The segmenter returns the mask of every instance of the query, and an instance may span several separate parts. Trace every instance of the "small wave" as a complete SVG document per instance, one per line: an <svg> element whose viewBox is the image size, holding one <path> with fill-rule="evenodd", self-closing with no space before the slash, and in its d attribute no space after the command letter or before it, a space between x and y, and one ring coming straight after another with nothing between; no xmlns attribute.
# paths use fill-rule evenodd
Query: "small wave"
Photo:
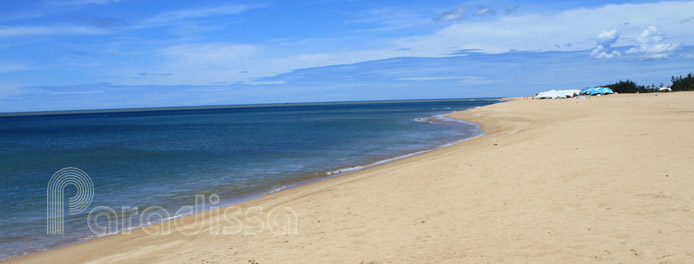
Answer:
<svg viewBox="0 0 694 264"><path fill-rule="evenodd" d="M283 190L288 188L289 186L284 185L284 186L277 187L265 192L263 195L267 195L269 194L276 193Z"/></svg>
<svg viewBox="0 0 694 264"><path fill-rule="evenodd" d="M438 115L424 118L415 118L414 121L419 122L433 123L436 122L452 122L459 123L472 124L470 123L459 120L447 117L445 116L448 114L440 114L442 115Z"/></svg>
<svg viewBox="0 0 694 264"><path fill-rule="evenodd" d="M479 131L479 134L441 145L435 147L435 148L424 150L414 152L378 161L366 165L360 166L348 167L330 171L325 174L332 177L344 174L350 172L356 171L391 162L413 156L429 152L438 149L446 147L467 141L481 136L487 132L485 131ZM473 125L478 131L480 127L477 124L449 118L442 115L434 117L444 119L450 122L458 122Z"/></svg>
<svg viewBox="0 0 694 264"><path fill-rule="evenodd" d="M364 168L364 166L353 166L355 167L351 167L341 168L339 169L326 172L326 175L330 176L331 175L339 174L351 171L358 170Z"/></svg>

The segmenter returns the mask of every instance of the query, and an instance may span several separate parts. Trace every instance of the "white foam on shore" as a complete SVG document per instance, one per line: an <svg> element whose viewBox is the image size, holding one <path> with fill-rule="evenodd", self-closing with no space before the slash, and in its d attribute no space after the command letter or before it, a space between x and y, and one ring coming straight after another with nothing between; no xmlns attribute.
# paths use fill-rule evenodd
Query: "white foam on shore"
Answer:
<svg viewBox="0 0 694 264"><path fill-rule="evenodd" d="M442 114L426 118L416 118L415 121L418 122L427 122L432 123L429 119L434 119L439 121L448 122L452 122L461 123L469 125L472 125L475 129L479 131L479 135L474 136L465 138L441 145L439 145L431 149L423 150L410 153L378 161L364 165L342 168L335 170L330 171L325 174L331 177L326 178L331 178L340 175L368 168L398 160L428 152L460 143L479 137L486 133L486 131L481 131L478 124L455 119L446 116L451 113L446 114ZM479 107L470 108L470 109L479 108Z"/></svg>
<svg viewBox="0 0 694 264"><path fill-rule="evenodd" d="M448 117L446 116L457 111L453 112L447 113L424 118L417 118L413 121L420 122L426 122L430 123L441 122L452 122L470 125L476 130L479 131L479 134L437 146L431 149L423 150L410 153L370 163L369 164L342 168L325 172L326 176L307 181L299 182L278 187L266 192L261 195L242 200L245 201L260 198L260 197L281 191L287 189L313 183L343 175L349 173L369 168L409 157L425 153L442 148L461 143L484 135L488 131L481 131L479 124L464 121ZM465 110L480 108L482 106L476 106Z"/></svg>

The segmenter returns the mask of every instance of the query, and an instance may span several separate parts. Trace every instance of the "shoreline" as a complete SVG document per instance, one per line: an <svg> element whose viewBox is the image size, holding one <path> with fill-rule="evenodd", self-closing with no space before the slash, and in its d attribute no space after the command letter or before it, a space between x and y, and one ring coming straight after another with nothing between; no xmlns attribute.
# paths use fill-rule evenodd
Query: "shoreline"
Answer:
<svg viewBox="0 0 694 264"><path fill-rule="evenodd" d="M487 131L482 130L479 124L474 123L448 117L449 115L460 112L479 108L483 106L477 106L471 108L432 116L424 118L424 120L432 119L436 119L442 122L451 122L460 123L473 126L479 134L434 146L430 149L420 150L356 166L341 168L326 172L325 175L314 178L305 179L265 191L260 190L237 198L232 199L221 205L216 207L221 209L212 209L206 208L202 211L183 215L173 215L164 220L140 226L130 228L113 233L102 235L93 234L89 236L78 238L71 242L46 249L22 255L11 256L7 259L0 259L0 262L7 263L37 254L89 242L95 240L120 235L124 233L129 233L135 230L163 224L182 218L191 217L208 214L212 211L240 205L271 195L296 188L310 185L355 173L374 167L381 166L393 162L426 153L458 144L483 136ZM381 102L379 101L366 101L362 102L346 102L349 103L364 103ZM499 99L499 103L505 102L506 100ZM393 102L399 102L404 100L393 100ZM439 99L432 99L428 101L436 101ZM427 122L432 123L429 121L414 121L419 122ZM240 105L235 107L243 107L246 105ZM277 104L277 106L283 106L283 104ZM125 112L136 112L134 111L123 111ZM470 100L468 99L458 99L461 100ZM346 103L344 102L334 102L337 103ZM107 111L104 113L111 113Z"/></svg>
<svg viewBox="0 0 694 264"><path fill-rule="evenodd" d="M235 235L196 234L192 236L177 234L150 236L141 229L132 230L132 234L113 235L13 259L5 263L76 263L168 262L183 263L218 262L352 262L356 263L419 262L662 262L685 263L694 259L691 219L694 202L691 158L694 127L693 93L669 93L671 94L613 95L587 100L515 100L454 113L446 116L478 124L488 132L482 137L317 182L288 189L238 204L239 208L261 207L266 208L289 207L297 214L298 234L242 233ZM182 221L210 225L221 223L214 218L216 210L182 217Z"/></svg>

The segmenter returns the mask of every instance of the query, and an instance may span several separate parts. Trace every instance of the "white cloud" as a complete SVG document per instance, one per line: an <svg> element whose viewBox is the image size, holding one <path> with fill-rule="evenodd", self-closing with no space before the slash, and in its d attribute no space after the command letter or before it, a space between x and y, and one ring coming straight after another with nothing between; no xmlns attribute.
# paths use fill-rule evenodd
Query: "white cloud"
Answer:
<svg viewBox="0 0 694 264"><path fill-rule="evenodd" d="M610 47L613 44L619 39L620 35L619 31L615 29L609 31L605 31L598 35L597 40L597 45L601 45L606 47Z"/></svg>
<svg viewBox="0 0 694 264"><path fill-rule="evenodd" d="M464 79L458 82L460 84L464 86L470 86L486 84L502 82L501 80L493 80L487 79L480 77L476 77L472 76L474 77L467 77Z"/></svg>
<svg viewBox="0 0 694 264"><path fill-rule="evenodd" d="M464 86L486 84L496 82L498 82L494 80L490 80L475 76L424 76L420 77L407 77L399 78L396 80L407 81L439 81L460 80L457 83Z"/></svg>
<svg viewBox="0 0 694 264"><path fill-rule="evenodd" d="M280 81L248 81L244 82L244 84L253 85L277 85L286 84L287 82L283 80L278 80Z"/></svg>
<svg viewBox="0 0 694 264"><path fill-rule="evenodd" d="M691 16L691 10L694 10L694 2L688 2L665 2L655 3L610 5L594 8L582 8L553 13L543 13L503 16L490 21L464 20L444 28L433 34L408 37L397 41L401 47L416 50L436 50L439 55L450 54L462 49L478 49L487 53L502 53L513 49L529 51L572 50L584 50L594 48L595 32L602 32L606 27L618 29L625 36L636 36L646 27L654 25L668 30L668 35L677 37L676 41L694 43L694 34L691 34L691 25L679 21ZM440 19L446 21L453 20L457 16L442 14ZM620 38L614 45L625 45L628 39ZM572 43L570 47L564 43Z"/></svg>
<svg viewBox="0 0 694 264"><path fill-rule="evenodd" d="M4 14L3 15L0 19L1 20L18 20L41 17L45 15L45 12L35 11L28 12L24 11L26 12L20 12Z"/></svg>
<svg viewBox="0 0 694 264"><path fill-rule="evenodd" d="M463 77L443 76L428 76L424 77L412 77L398 78L398 80L409 81L430 81L447 80L460 79Z"/></svg>
<svg viewBox="0 0 694 264"><path fill-rule="evenodd" d="M604 59L612 58L621 56L621 52L615 51L609 52L609 50L614 43L619 39L620 35L619 31L615 29L608 31L604 31L598 35L597 40L597 44L595 48L591 51L591 56L595 58Z"/></svg>
<svg viewBox="0 0 694 264"><path fill-rule="evenodd" d="M606 59L613 58L621 56L621 52L615 51L610 52L607 48L602 45L598 45L595 49L592 50L591 55L592 57L600 59Z"/></svg>
<svg viewBox="0 0 694 264"><path fill-rule="evenodd" d="M668 58L679 46L678 44L668 43L663 42L664 38L657 28L653 26L649 26L637 39L637 44L634 48L628 49L626 53L635 54L643 58L649 58L653 59L664 58Z"/></svg>
<svg viewBox="0 0 694 264"><path fill-rule="evenodd" d="M452 9L444 12L434 19L435 22L439 23L443 22L447 22L455 20L462 19L467 17L466 12L467 12L469 8L467 7L456 7Z"/></svg>
<svg viewBox="0 0 694 264"><path fill-rule="evenodd" d="M101 90L90 90L88 91L62 91L50 92L51 95L76 95L95 94L101 94L105 92Z"/></svg>
<svg viewBox="0 0 694 264"><path fill-rule="evenodd" d="M9 61L0 61L0 73L25 70L31 69L32 68L22 63L20 63Z"/></svg>
<svg viewBox="0 0 694 264"><path fill-rule="evenodd" d="M194 18L214 16L225 15L232 15L242 13L248 10L253 9L260 6L248 5L243 5L233 4L231 5L225 5L221 6L179 10L167 12L158 15L145 22L148 23L159 23L168 22L190 18Z"/></svg>
<svg viewBox="0 0 694 264"><path fill-rule="evenodd" d="M107 4L119 2L119 0L61 0L57 1L52 1L46 2L50 5L55 6L75 6L93 4Z"/></svg>
<svg viewBox="0 0 694 264"><path fill-rule="evenodd" d="M485 7L481 7L483 8L479 8L475 13L475 16L488 16L495 15L496 13L496 11L490 8Z"/></svg>
<svg viewBox="0 0 694 264"><path fill-rule="evenodd" d="M108 32L106 30L88 27L76 26L12 26L8 27L4 26L0 26L0 37L13 37L26 36L49 35L91 35L104 34Z"/></svg>
<svg viewBox="0 0 694 264"><path fill-rule="evenodd" d="M378 59L382 59L412 55L411 51L398 51L391 49L385 49L362 50L343 52L323 52L292 54L278 53L263 46L255 45L220 43L209 43L207 44L191 44L174 46L163 49L159 51L166 59L161 66L144 69L131 68L121 74L130 76L134 72L152 70L175 73L173 75L163 76L149 76L138 80L134 80L127 84L205 84L213 82L242 83L257 85L284 84L276 81L262 81L262 77L269 77L299 69L342 64L348 64Z"/></svg>

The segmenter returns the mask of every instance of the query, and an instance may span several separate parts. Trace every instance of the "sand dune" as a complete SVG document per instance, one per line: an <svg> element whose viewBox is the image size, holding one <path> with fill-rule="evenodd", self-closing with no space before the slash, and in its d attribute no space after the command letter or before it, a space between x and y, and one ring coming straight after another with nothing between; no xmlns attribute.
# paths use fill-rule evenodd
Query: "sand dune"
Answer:
<svg viewBox="0 0 694 264"><path fill-rule="evenodd" d="M174 234L158 236L147 235L141 228L130 234L114 235L9 261L15 263L375 263L694 263L694 93L672 93L668 94L614 95L584 100L517 100L452 114L451 117L481 124L488 133L473 140L324 181L280 192L241 204L242 209L261 205L265 212L284 206L297 212L297 234L279 234L271 232L268 226L256 234L221 235L204 232L194 235ZM245 221L233 225L245 231L258 231L258 223ZM218 223L207 213L202 223L209 226ZM182 219L193 222L193 216Z"/></svg>

